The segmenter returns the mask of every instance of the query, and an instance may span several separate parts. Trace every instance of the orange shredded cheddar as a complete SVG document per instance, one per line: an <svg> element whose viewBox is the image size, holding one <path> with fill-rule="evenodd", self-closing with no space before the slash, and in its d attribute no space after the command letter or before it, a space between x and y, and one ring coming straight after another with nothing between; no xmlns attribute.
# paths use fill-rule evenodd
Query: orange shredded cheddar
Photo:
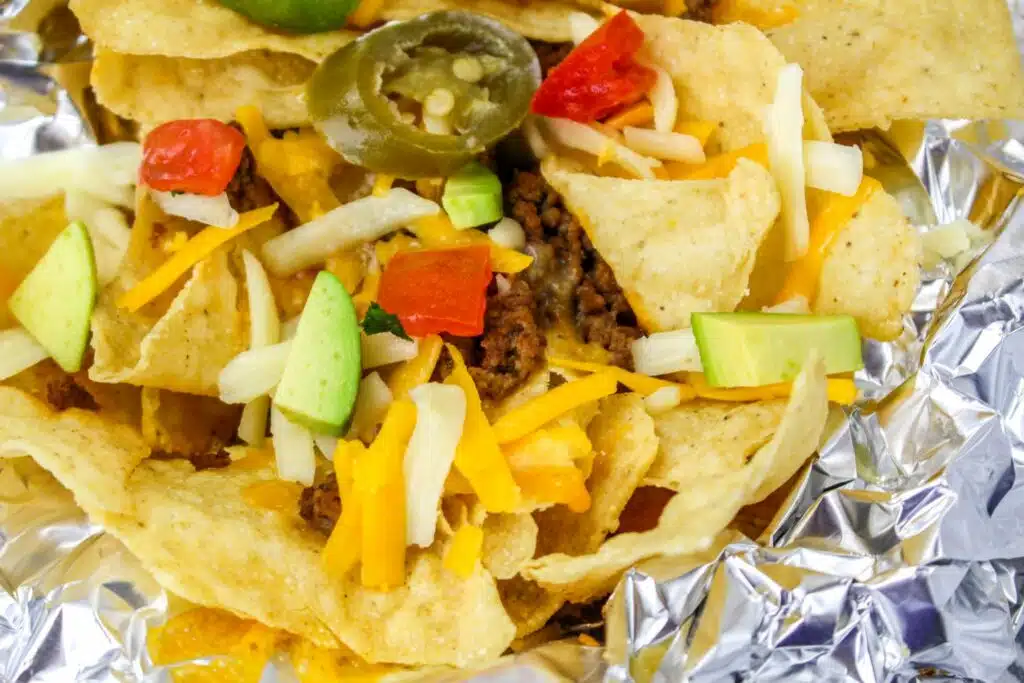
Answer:
<svg viewBox="0 0 1024 683"><path fill-rule="evenodd" d="M444 567L462 579L467 579L472 576L480 559L483 539L483 533L481 528L470 524L465 524L456 531L444 556L443 563Z"/></svg>
<svg viewBox="0 0 1024 683"><path fill-rule="evenodd" d="M527 268L533 261L533 257L496 244L486 234L474 229L456 230L447 217L442 214L418 219L411 227L423 245L428 248L436 248L488 242L490 249L492 271L502 273L518 273Z"/></svg>
<svg viewBox="0 0 1024 683"><path fill-rule="evenodd" d="M362 547L362 507L360 495L356 495L354 483L354 469L364 456L366 449L359 440L339 441L333 457L333 461L339 492L342 502L341 514L325 546L322 558L325 570L332 577L341 579L353 568L360 558Z"/></svg>
<svg viewBox="0 0 1024 683"><path fill-rule="evenodd" d="M359 316L364 316L370 305L377 300L380 281L380 273L372 273L364 277L360 291L353 298L353 303Z"/></svg>
<svg viewBox="0 0 1024 683"><path fill-rule="evenodd" d="M287 514L294 514L297 509L297 504L303 489L301 484L279 480L271 480L254 483L241 490L243 499L250 506Z"/></svg>
<svg viewBox="0 0 1024 683"><path fill-rule="evenodd" d="M219 247L236 237L270 220L279 206L275 204L241 214L236 225L229 229L214 227L208 227L194 236L180 249L153 272L119 298L118 306L134 312L172 286L177 280L194 266L214 252Z"/></svg>
<svg viewBox="0 0 1024 683"><path fill-rule="evenodd" d="M269 129L266 124L260 111L256 106L250 105L246 105L236 109L235 118L242 127L247 139L249 145L254 146L272 137Z"/></svg>
<svg viewBox="0 0 1024 683"><path fill-rule="evenodd" d="M466 395L466 413L462 435L456 450L454 465L469 483L487 512L511 512L516 510L521 502L521 493L513 478L507 462L499 447L497 438L483 411L479 395L460 352L454 346L446 345L454 366L445 383L460 387Z"/></svg>
<svg viewBox="0 0 1024 683"><path fill-rule="evenodd" d="M686 13L688 9L685 0L664 0L663 14L670 17L679 17Z"/></svg>
<svg viewBox="0 0 1024 683"><path fill-rule="evenodd" d="M357 8L349 17L347 22L349 26L360 29L364 29L377 21L380 9L384 0L361 0Z"/></svg>
<svg viewBox="0 0 1024 683"><path fill-rule="evenodd" d="M712 135L717 128L717 124L711 121L697 120L683 121L676 124L674 131L678 133L689 135L698 139L702 146L706 147Z"/></svg>
<svg viewBox="0 0 1024 683"><path fill-rule="evenodd" d="M374 245L375 253L382 268L398 252L416 248L417 243L414 239L406 235L401 234L397 234L387 240L378 241Z"/></svg>
<svg viewBox="0 0 1024 683"><path fill-rule="evenodd" d="M836 237L874 193L882 189L878 181L865 175L858 189L852 197L848 197L834 193L827 193L827 198L822 208L814 217L811 224L809 245L806 255L791 264L782 287L776 298L776 303L781 303L797 296L803 296L811 306L816 296L822 266Z"/></svg>
<svg viewBox="0 0 1024 683"><path fill-rule="evenodd" d="M335 275L342 283L346 290L350 295L355 293L363 279L365 271L365 266L362 256L357 249L337 253L328 258L325 263L325 269Z"/></svg>
<svg viewBox="0 0 1024 683"><path fill-rule="evenodd" d="M583 633L578 635L578 640L581 645L588 647L600 647L600 643L596 639L591 636L587 634Z"/></svg>
<svg viewBox="0 0 1024 683"><path fill-rule="evenodd" d="M378 197L384 196L389 192L393 185L395 178L392 176L384 174L377 174L374 181L371 192L373 196Z"/></svg>
<svg viewBox="0 0 1024 683"><path fill-rule="evenodd" d="M792 22L799 17L799 11L795 4L789 3L780 3L773 7L768 8L755 5L745 0L718 0L712 5L711 19L713 24L724 24L738 22L745 22L763 31L783 26Z"/></svg>
<svg viewBox="0 0 1024 683"><path fill-rule="evenodd" d="M792 392L793 382L787 382L756 387L717 388L709 387L702 373L689 373L688 378L698 397L704 399L731 402L750 402L789 397ZM827 378L827 393L830 401L842 405L849 405L856 399L857 391L854 381L848 378Z"/></svg>
<svg viewBox="0 0 1024 683"><path fill-rule="evenodd" d="M581 513L587 511L591 504L590 495L586 487L582 472L576 467L538 465L513 470L513 476L527 498L548 503L565 504L572 512Z"/></svg>
<svg viewBox="0 0 1024 683"><path fill-rule="evenodd" d="M606 372L613 374L619 383L640 394L647 396L664 387L679 387L682 401L690 400L695 397L695 393L690 386L628 371L615 366L549 356L548 361L550 365L591 373Z"/></svg>
<svg viewBox="0 0 1024 683"><path fill-rule="evenodd" d="M646 125L653 122L654 114L653 106L649 102L645 100L632 105L620 111L604 121L605 125L616 130L620 130L628 126L638 127Z"/></svg>
<svg viewBox="0 0 1024 683"><path fill-rule="evenodd" d="M388 385L395 400L407 397L410 390L428 382L438 362L443 343L439 335L429 335L419 341L417 356L403 363L393 370L388 380Z"/></svg>
<svg viewBox="0 0 1024 683"><path fill-rule="evenodd" d="M581 405L598 400L615 392L617 388L617 380L615 374L610 372L599 372L582 379L565 383L529 401L507 413L493 424L494 433L499 443L508 443L524 437L545 424Z"/></svg>
<svg viewBox="0 0 1024 683"><path fill-rule="evenodd" d="M763 143L756 143L745 147L710 157L702 164L696 165L679 162L672 162L665 164L667 170L672 179L685 180L696 180L719 179L727 177L735 167L741 157L749 159L763 166L768 167L767 146Z"/></svg>
<svg viewBox="0 0 1024 683"><path fill-rule="evenodd" d="M361 581L363 586L383 590L390 590L403 584L405 580L406 528L406 506L403 471L404 453L416 422L416 408L410 400L402 399L391 404L379 433L355 466L353 488L360 500L362 521L361 542Z"/></svg>

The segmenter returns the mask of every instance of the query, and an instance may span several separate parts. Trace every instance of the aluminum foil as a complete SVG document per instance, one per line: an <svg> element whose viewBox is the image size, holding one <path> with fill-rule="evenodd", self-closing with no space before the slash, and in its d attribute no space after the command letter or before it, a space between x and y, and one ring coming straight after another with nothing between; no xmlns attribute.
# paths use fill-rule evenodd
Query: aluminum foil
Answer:
<svg viewBox="0 0 1024 683"><path fill-rule="evenodd" d="M1019 194L1024 177L1024 123L931 121L896 125L886 138L873 131L855 137L879 161L878 175L921 229L967 217L986 230L971 254L929 268L898 341L866 346L866 368L857 377L865 399L834 416L829 434L766 532L756 541L729 530L702 556L652 560L627 573L607 605L605 650L562 641L506 658L487 672L436 675L433 680L710 681L1024 681L1024 288L1024 215ZM145 646L147 630L174 610L174 602L120 544L86 519L69 496L29 462L0 466L0 681L164 681L168 673L150 665ZM104 141L122 129L99 114L86 89L89 48L69 13L53 0L0 0L0 159ZM264 674L263 683L294 681L287 665L275 661ZM1024 0L1010 0L1018 36L1024 45Z"/></svg>

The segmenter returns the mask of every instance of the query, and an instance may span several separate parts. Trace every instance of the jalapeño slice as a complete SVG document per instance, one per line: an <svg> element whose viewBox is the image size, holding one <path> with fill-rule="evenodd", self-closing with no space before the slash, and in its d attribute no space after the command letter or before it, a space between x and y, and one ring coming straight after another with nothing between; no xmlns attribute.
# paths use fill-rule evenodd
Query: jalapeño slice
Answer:
<svg viewBox="0 0 1024 683"><path fill-rule="evenodd" d="M519 125L526 113L531 96L541 80L537 56L523 37L485 17L461 11L440 11L378 28L332 54L317 68L308 86L308 106L315 127L346 160L375 172L406 178L447 176ZM446 133L427 132L415 114L402 108L411 105L426 117L437 111L436 102L441 100Z"/></svg>

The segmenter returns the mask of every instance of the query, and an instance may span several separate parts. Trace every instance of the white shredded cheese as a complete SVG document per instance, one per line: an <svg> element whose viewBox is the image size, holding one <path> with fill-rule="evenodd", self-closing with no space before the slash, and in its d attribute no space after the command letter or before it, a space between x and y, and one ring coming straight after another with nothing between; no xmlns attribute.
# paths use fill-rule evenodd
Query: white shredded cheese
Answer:
<svg viewBox="0 0 1024 683"><path fill-rule="evenodd" d="M242 254L249 308L250 328L250 349L263 348L280 342L281 326L276 304L267 275L259 261L250 251L244 250ZM239 423L238 434L241 440L253 446L261 446L265 439L270 403L269 396L259 396L246 404Z"/></svg>
<svg viewBox="0 0 1024 683"><path fill-rule="evenodd" d="M186 193L161 192L150 189L150 195L161 209L167 214L177 216L211 226L226 228L234 227L238 223L239 215L231 206L226 193L213 196L208 196Z"/></svg>
<svg viewBox="0 0 1024 683"><path fill-rule="evenodd" d="M787 64L779 71L773 102L768 111L765 124L770 170L778 186L781 197L781 216L785 237L785 260L790 261L798 259L806 253L809 240L809 222L806 201L802 135L804 119L802 108L802 84L803 72L798 64Z"/></svg>
<svg viewBox="0 0 1024 683"><path fill-rule="evenodd" d="M369 335L363 334L361 338L362 366L366 370L411 359L417 355L418 349L418 344L416 340L409 341L388 332Z"/></svg>
<svg viewBox="0 0 1024 683"><path fill-rule="evenodd" d="M515 219L508 217L504 217L493 227L487 233L491 240L497 244L503 247L516 250L522 250L526 245L526 238L525 233L522 227Z"/></svg>
<svg viewBox="0 0 1024 683"><path fill-rule="evenodd" d="M639 154L592 127L584 124L566 119L546 118L545 125L558 142L568 147L589 153L599 158L599 163L607 159L630 171L640 178L651 179L655 177L653 169L661 165L660 161Z"/></svg>
<svg viewBox="0 0 1024 683"><path fill-rule="evenodd" d="M316 465L313 434L303 427L292 422L277 408L271 408L271 430L279 479L296 482L310 487L314 481Z"/></svg>
<svg viewBox="0 0 1024 683"><path fill-rule="evenodd" d="M704 163L706 158L702 144L696 137L690 135L672 132L662 132L655 130L627 126L623 130L623 135L626 145L635 152L659 159L677 161L694 164Z"/></svg>
<svg viewBox="0 0 1024 683"><path fill-rule="evenodd" d="M19 327L0 331L0 381L10 378L46 359L50 354L23 328Z"/></svg>
<svg viewBox="0 0 1024 683"><path fill-rule="evenodd" d="M693 332L688 328L684 329L656 333L646 337L641 337L633 342L631 348L636 372L651 376L656 376L683 371L702 372L700 357Z"/></svg>
<svg viewBox="0 0 1024 683"><path fill-rule="evenodd" d="M599 28L600 24L596 19L585 13L573 11L569 13L568 18L570 33L574 44L578 45L583 42L586 38Z"/></svg>
<svg viewBox="0 0 1024 683"><path fill-rule="evenodd" d="M657 66L648 64L655 72L657 76L655 83L648 95L653 108L654 124L654 130L664 133L670 133L675 126L678 110L678 101L671 77L665 69Z"/></svg>
<svg viewBox="0 0 1024 683"><path fill-rule="evenodd" d="M247 350L234 357L220 372L218 378L218 388L221 401L230 404L238 404L247 403L261 396L269 395L280 381L291 350L292 341L288 340L277 344Z"/></svg>
<svg viewBox="0 0 1024 683"><path fill-rule="evenodd" d="M644 398L644 404L646 409L649 414L654 415L662 414L680 405L681 401L681 389L677 386L667 386L659 389Z"/></svg>
<svg viewBox="0 0 1024 683"><path fill-rule="evenodd" d="M550 154L550 149L545 140L540 128L537 118L532 115L527 115L523 122L522 127L523 133L530 148L532 153L538 160L542 160Z"/></svg>
<svg viewBox="0 0 1024 683"><path fill-rule="evenodd" d="M361 380L347 438L359 438L368 444L376 434L377 427L382 423L393 400L392 392L377 372L372 372Z"/></svg>
<svg viewBox="0 0 1024 683"><path fill-rule="evenodd" d="M809 140L804 142L805 183L808 187L840 194L846 196L854 196L863 178L863 155L860 147L843 145L827 142Z"/></svg>
<svg viewBox="0 0 1024 683"><path fill-rule="evenodd" d="M796 295L780 303L773 306L763 308L762 311L766 313L806 314L810 314L810 308L807 300L804 296Z"/></svg>
<svg viewBox="0 0 1024 683"><path fill-rule="evenodd" d="M333 462L333 457L340 439L334 436L319 434L313 434L314 442L317 449L328 461Z"/></svg>

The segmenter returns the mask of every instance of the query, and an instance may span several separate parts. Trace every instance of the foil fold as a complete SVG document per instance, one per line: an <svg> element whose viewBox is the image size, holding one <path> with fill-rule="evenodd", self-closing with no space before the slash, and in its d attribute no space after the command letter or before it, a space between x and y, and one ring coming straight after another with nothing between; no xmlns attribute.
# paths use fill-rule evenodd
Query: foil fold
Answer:
<svg viewBox="0 0 1024 683"><path fill-rule="evenodd" d="M897 341L865 344L865 369L856 377L864 398L848 410L835 410L817 457L805 467L775 519L758 540L725 530L706 552L691 557L650 559L627 573L605 607L606 643L604 650L566 640L507 657L486 672L435 674L430 680L707 681L893 682L963 680L999 683L1024 680L1024 267L1024 211L1020 210L1024 165L1024 122L930 121L898 124L886 135L869 131L851 136L879 161L878 176L921 230L966 217L995 239L979 242L970 255L929 268ZM68 495L28 461L0 463L0 681L164 681L168 673L152 666L145 649L147 630L167 617L172 601L122 546L85 518ZM111 129L91 100L87 85L89 47L67 10L46 1L0 1L0 159L14 159L53 150L96 144ZM262 682L295 680L285 665L268 667ZM1024 41L1024 1L1011 0L1018 37Z"/></svg>

